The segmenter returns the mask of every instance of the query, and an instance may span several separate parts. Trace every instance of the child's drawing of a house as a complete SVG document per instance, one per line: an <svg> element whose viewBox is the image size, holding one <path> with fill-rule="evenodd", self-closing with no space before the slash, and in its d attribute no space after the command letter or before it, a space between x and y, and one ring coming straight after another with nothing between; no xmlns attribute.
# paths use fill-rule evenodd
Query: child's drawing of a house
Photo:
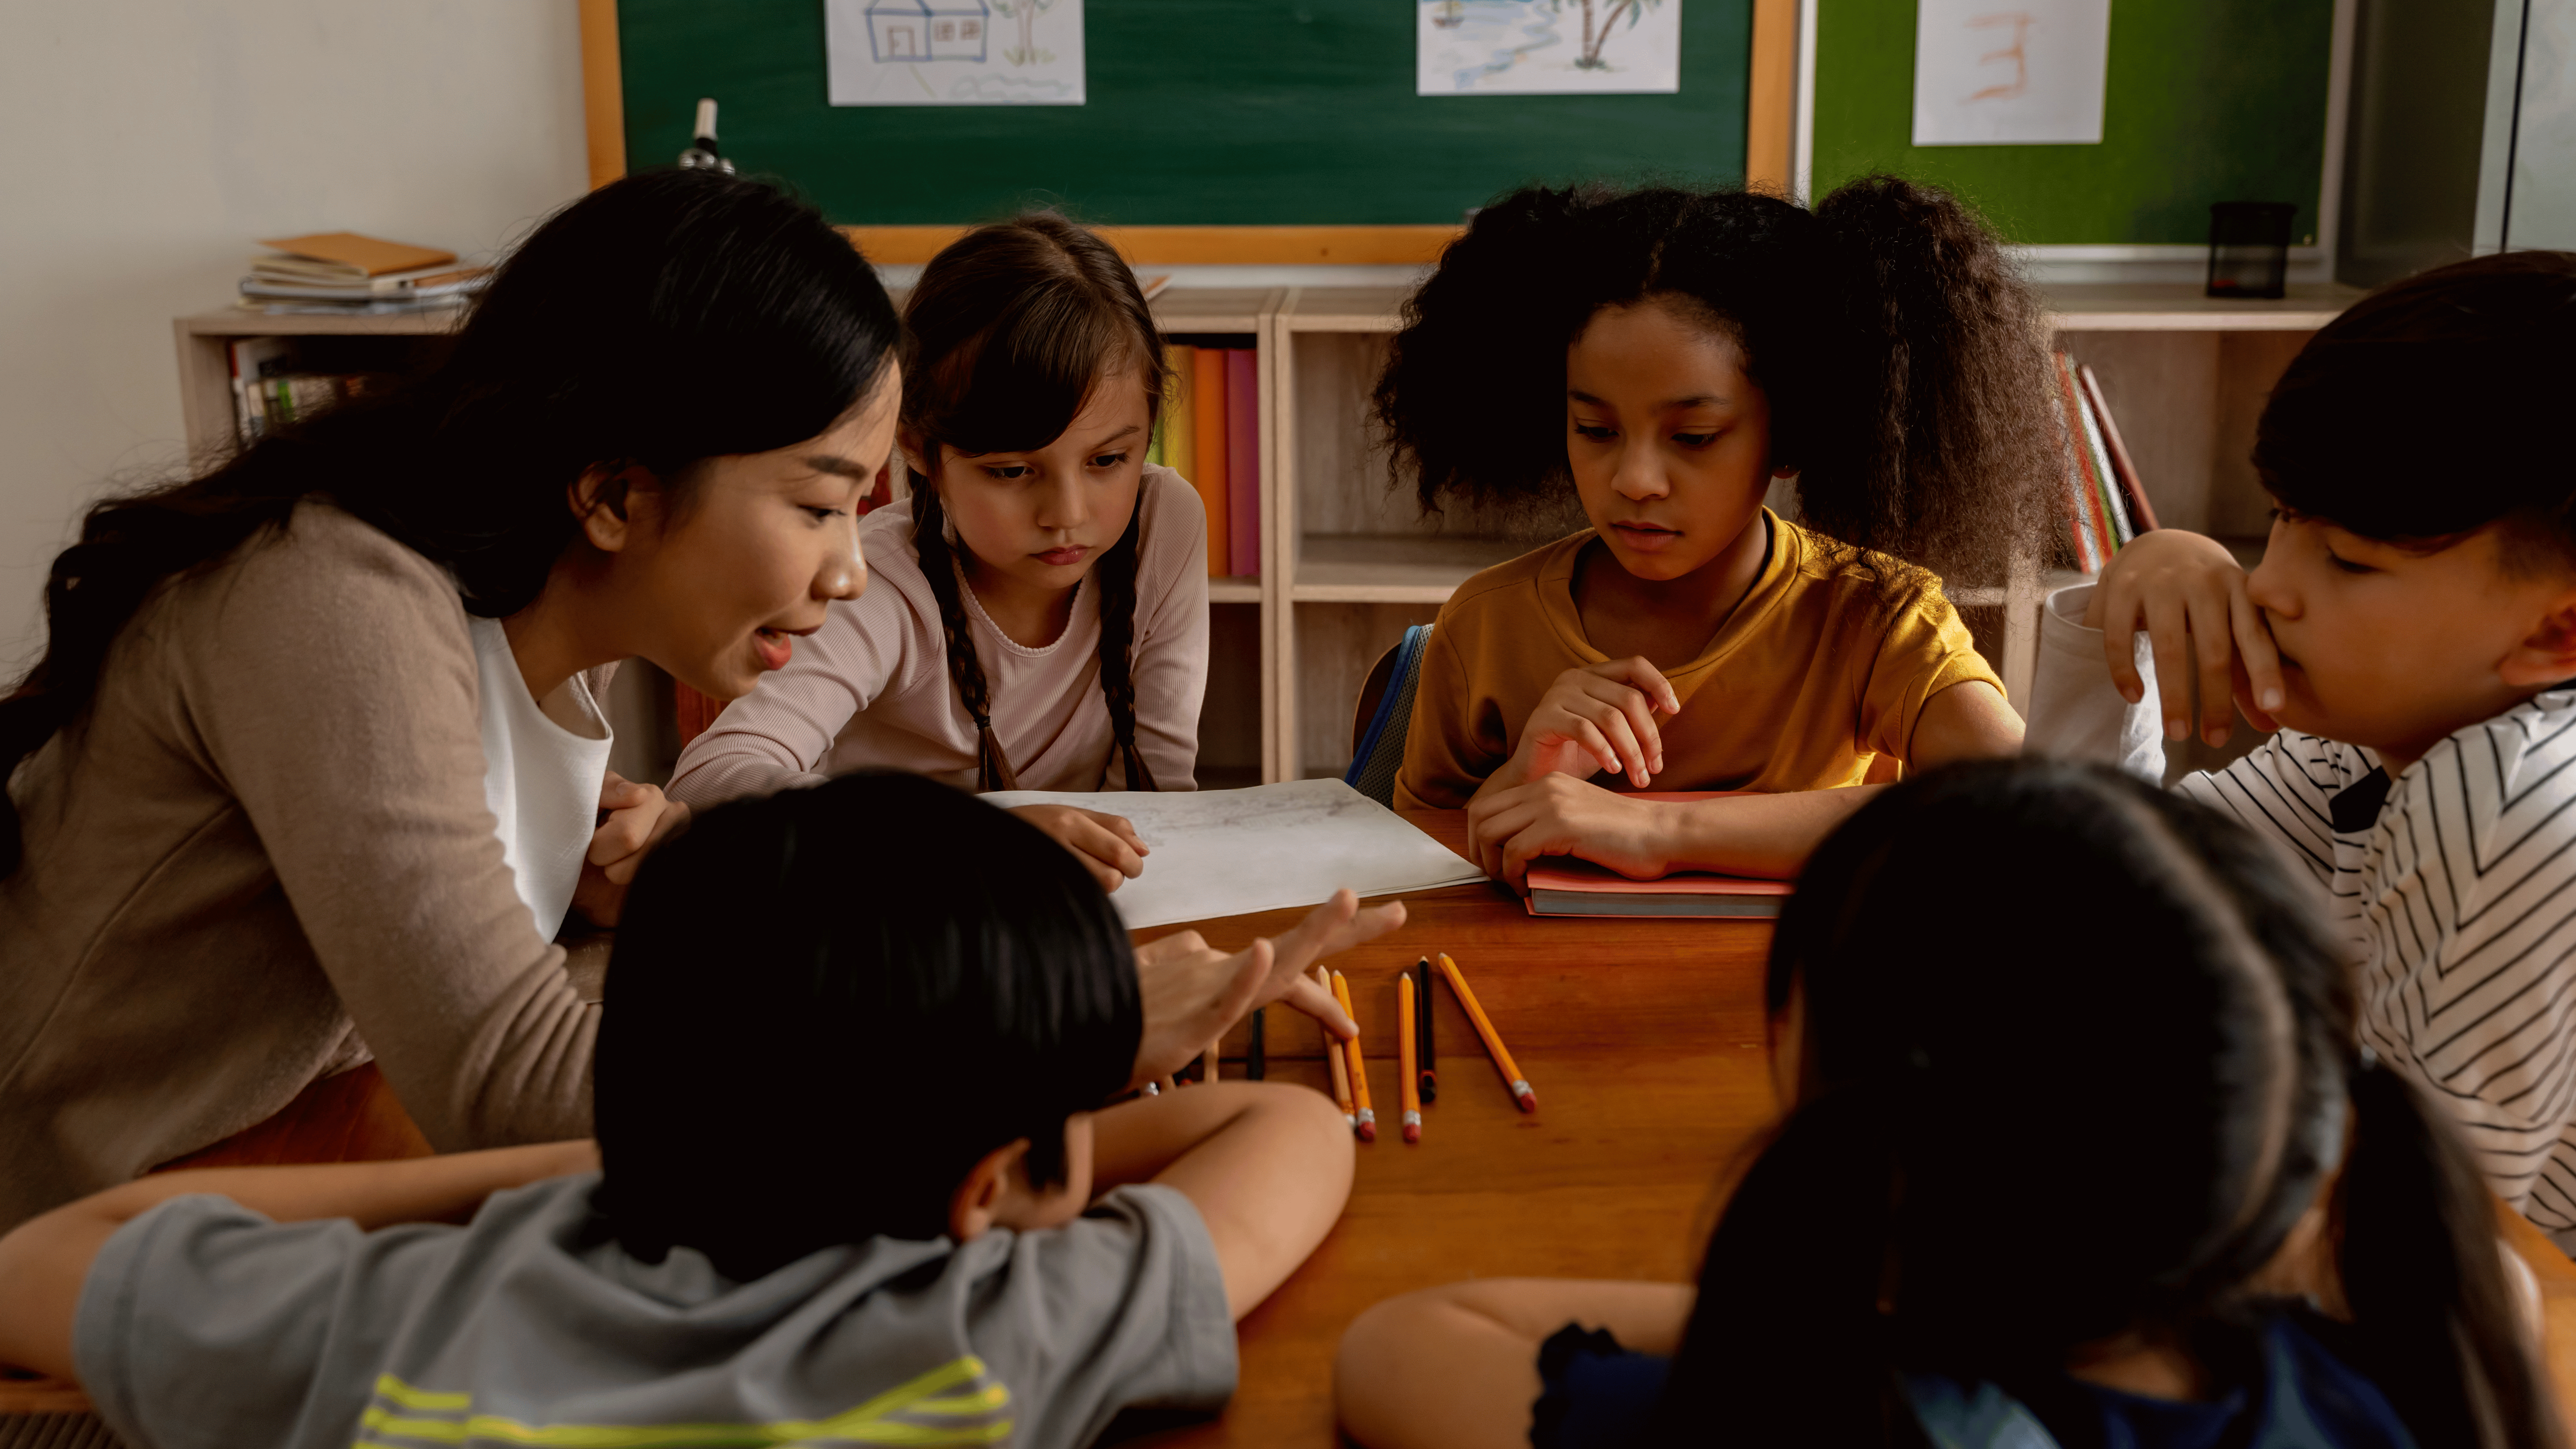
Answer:
<svg viewBox="0 0 2576 1449"><path fill-rule="evenodd" d="M871 0L865 11L874 59L879 62L958 59L979 62L985 59L989 14L988 0Z"/></svg>

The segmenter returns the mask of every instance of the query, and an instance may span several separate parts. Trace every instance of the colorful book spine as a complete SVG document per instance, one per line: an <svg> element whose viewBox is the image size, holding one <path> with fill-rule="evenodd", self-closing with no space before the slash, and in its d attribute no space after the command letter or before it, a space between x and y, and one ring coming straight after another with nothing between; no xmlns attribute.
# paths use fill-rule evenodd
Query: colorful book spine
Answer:
<svg viewBox="0 0 2576 1449"><path fill-rule="evenodd" d="M1166 348L1166 363L1171 382L1171 394L1163 408L1164 462L1189 482L1201 498L1208 531L1210 576L1221 576L1225 559L1226 500L1220 487L1212 486L1200 462L1200 416L1198 347L1173 343ZM1211 450L1222 453L1222 433L1215 435Z"/></svg>
<svg viewBox="0 0 2576 1449"><path fill-rule="evenodd" d="M2108 475L2107 455L2098 447L2095 428L2081 393L2073 359L2063 352L2055 355L2061 377L2061 389L2067 404L2071 439L2078 453L2084 479L2098 508L2097 523L2108 553L2114 553L2133 536L2125 523L2124 510L2118 505L2116 485Z"/></svg>
<svg viewBox="0 0 2576 1449"><path fill-rule="evenodd" d="M1227 454L1229 570L1233 576L1250 577L1260 574L1260 468L1257 352L1253 349L1226 349L1225 356L1227 384Z"/></svg>
<svg viewBox="0 0 2576 1449"><path fill-rule="evenodd" d="M2067 364L2076 393L2079 414L2083 422L2086 457L2090 472L2101 491L2119 546L2124 546L2135 537L2136 531L2103 438L2099 420L2089 398L2085 396L2080 375L2070 357Z"/></svg>
<svg viewBox="0 0 2576 1449"><path fill-rule="evenodd" d="M2067 447L2070 491L2074 494L2074 511L2077 521L2079 565L2088 573L2097 571L2116 550L2118 542L2098 479L2093 474L2082 404L2076 390L2073 371L2066 354L2055 353L2055 377Z"/></svg>
<svg viewBox="0 0 2576 1449"><path fill-rule="evenodd" d="M1197 473L1192 477L1207 505L1210 573L1213 578L1229 574L1231 561L1231 520L1228 448L1226 362L1224 348L1199 348L1194 350L1193 412L1197 447Z"/></svg>
<svg viewBox="0 0 2576 1449"><path fill-rule="evenodd" d="M2079 364L2077 368L2078 381L2101 432L2112 470L2121 490L2133 525L2137 532L2153 531L2160 526L2133 460L2126 447L2097 376L2091 366Z"/></svg>

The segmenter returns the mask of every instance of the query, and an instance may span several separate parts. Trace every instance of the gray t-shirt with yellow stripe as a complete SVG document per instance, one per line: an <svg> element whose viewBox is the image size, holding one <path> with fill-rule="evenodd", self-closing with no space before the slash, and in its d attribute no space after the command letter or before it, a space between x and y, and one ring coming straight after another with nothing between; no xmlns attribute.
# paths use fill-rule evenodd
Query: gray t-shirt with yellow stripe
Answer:
<svg viewBox="0 0 2576 1449"><path fill-rule="evenodd" d="M589 1208L596 1175L554 1179L493 1196L469 1226L413 1225L363 1233L346 1220L276 1224L219 1196L175 1198L125 1224L100 1253L82 1295L75 1331L76 1366L104 1419L135 1449L439 1449L491 1445L611 1449L844 1444L1082 1446L1126 1407L1215 1410L1236 1383L1236 1344L1214 1248L1194 1206L1176 1190L1148 1185L1117 1188L1074 1224L1035 1233L993 1232L973 1242L876 1240L818 1252L749 1284L726 1280L690 1248L650 1265L623 1252Z"/></svg>

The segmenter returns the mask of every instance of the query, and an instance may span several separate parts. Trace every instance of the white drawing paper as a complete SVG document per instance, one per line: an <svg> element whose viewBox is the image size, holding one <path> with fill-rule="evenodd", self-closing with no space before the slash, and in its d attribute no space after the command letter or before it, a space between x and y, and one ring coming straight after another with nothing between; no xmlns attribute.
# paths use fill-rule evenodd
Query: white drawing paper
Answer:
<svg viewBox="0 0 2576 1449"><path fill-rule="evenodd" d="M1919 0L1912 141L1914 145L2082 144L2102 141L2111 0Z"/></svg>
<svg viewBox="0 0 2576 1449"><path fill-rule="evenodd" d="M1048 802L1124 816L1150 849L1140 877L1126 881L1109 897L1130 929L1323 903L1344 886L1365 897L1483 881L1484 873L1386 808L1336 779L1287 782L1245 789L1189 792L994 792L980 798L1003 808Z"/></svg>
<svg viewBox="0 0 2576 1449"><path fill-rule="evenodd" d="M1673 93L1678 91L1680 0L1417 0L1417 94L1424 96L1555 93Z"/></svg>
<svg viewBox="0 0 2576 1449"><path fill-rule="evenodd" d="M828 97L833 106L1078 105L1085 104L1084 0L825 0Z"/></svg>

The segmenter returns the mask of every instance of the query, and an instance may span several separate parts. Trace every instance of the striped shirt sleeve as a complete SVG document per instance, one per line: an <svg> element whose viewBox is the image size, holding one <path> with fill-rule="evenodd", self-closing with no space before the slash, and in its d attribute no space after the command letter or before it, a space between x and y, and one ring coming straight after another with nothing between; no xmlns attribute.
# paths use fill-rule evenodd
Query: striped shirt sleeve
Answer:
<svg viewBox="0 0 2576 1449"><path fill-rule="evenodd" d="M2403 776L2357 854L2368 949L2363 968L2362 1038L2449 1107L2497 1193L2563 1241L2576 1237L2576 694L2552 693L2445 739Z"/></svg>

